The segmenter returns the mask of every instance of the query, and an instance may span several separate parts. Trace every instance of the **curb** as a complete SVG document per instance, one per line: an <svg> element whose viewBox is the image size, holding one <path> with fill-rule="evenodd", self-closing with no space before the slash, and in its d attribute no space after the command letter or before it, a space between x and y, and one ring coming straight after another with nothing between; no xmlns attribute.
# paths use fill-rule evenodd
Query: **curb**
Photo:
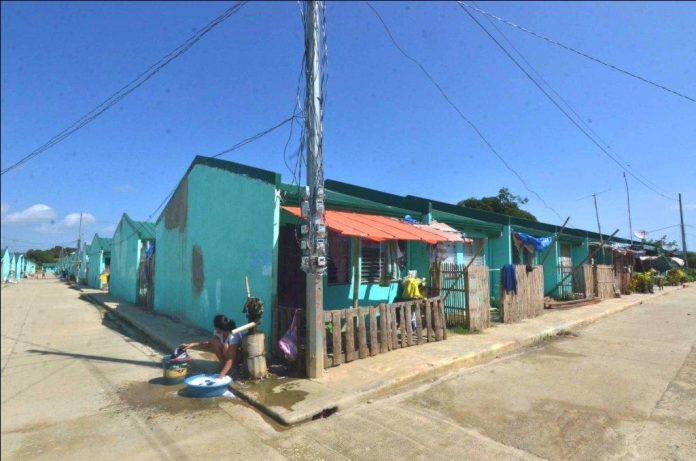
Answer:
<svg viewBox="0 0 696 461"><path fill-rule="evenodd" d="M105 303L95 298L90 294L82 294L80 298L97 305L105 309L112 314L142 335L146 336L158 347L164 350L175 349L178 345L172 346L155 331L138 324L131 319L128 316L109 306Z"/></svg>
<svg viewBox="0 0 696 461"><path fill-rule="evenodd" d="M309 421L326 410L333 410L340 411L375 398L383 396L396 391L405 386L430 379L444 376L449 373L489 362L502 355L533 346L549 338L555 337L559 332L577 330L597 322L605 318L644 303L645 300L637 300L629 304L617 306L581 320L568 322L550 327L541 332L519 340L495 343L482 351L470 353L456 358L447 363L432 366L431 370L414 372L385 383L378 389L367 391L360 394L338 398L331 409L327 408L318 408L314 410L296 414L282 415L267 407L253 397L245 393L243 389L235 389L235 393L252 405L282 424L288 426L292 426ZM669 293L654 293L658 295L650 299L669 294Z"/></svg>
<svg viewBox="0 0 696 461"><path fill-rule="evenodd" d="M427 364L432 368L425 370L419 370L384 383L379 388L352 395L344 396L335 401L331 410L344 410L350 407L393 392L404 386L429 379L441 377L451 372L490 362L499 356L533 346L564 331L574 331L595 323L605 318L644 303L645 298L631 303L610 308L581 320L570 321L549 327L540 332L518 340L503 341L490 345L486 349L466 354L438 364ZM287 426L291 426L311 420L316 416L322 413L329 408L319 408L295 414L283 415L266 406L241 389L229 387L231 391L240 398L281 424ZM90 294L84 293L80 297L107 310L136 330L166 350L176 348L179 344L171 344L156 331L138 324L126 315L98 300ZM651 299L672 293L657 292ZM684 285L677 289L685 289Z"/></svg>

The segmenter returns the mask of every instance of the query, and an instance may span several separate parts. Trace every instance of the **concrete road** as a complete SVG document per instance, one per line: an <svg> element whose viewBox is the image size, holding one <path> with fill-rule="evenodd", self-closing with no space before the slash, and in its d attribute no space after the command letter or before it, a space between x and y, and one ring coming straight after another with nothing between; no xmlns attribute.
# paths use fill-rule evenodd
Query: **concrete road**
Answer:
<svg viewBox="0 0 696 461"><path fill-rule="evenodd" d="M577 332L437 381L423 383L328 418L289 429L278 428L245 404L222 399L195 400L180 396L175 388L160 385L159 353L138 341L138 337L107 319L95 307L78 299L79 293L55 281L29 281L2 290L2 459L195 459L215 457L258 459L578 459L696 459L696 289L689 288L653 300Z"/></svg>

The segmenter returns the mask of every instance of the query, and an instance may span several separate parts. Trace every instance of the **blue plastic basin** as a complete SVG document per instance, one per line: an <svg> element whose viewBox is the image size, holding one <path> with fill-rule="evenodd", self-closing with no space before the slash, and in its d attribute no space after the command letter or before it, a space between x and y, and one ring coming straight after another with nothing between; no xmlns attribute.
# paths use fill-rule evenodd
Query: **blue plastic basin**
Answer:
<svg viewBox="0 0 696 461"><path fill-rule="evenodd" d="M219 396L225 393L232 381L230 377L226 377L222 380L217 380L219 375L215 374L199 374L184 379L187 387L187 395L191 397L212 397Z"/></svg>

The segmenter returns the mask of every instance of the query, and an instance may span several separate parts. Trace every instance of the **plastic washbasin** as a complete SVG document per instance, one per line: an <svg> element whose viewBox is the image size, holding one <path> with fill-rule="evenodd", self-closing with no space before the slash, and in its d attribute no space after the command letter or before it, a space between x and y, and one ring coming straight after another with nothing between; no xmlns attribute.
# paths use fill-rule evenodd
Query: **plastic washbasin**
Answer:
<svg viewBox="0 0 696 461"><path fill-rule="evenodd" d="M199 374L184 379L187 387L187 395L191 397L212 397L219 396L225 393L232 380L230 377L226 376L222 379L218 379L218 374Z"/></svg>

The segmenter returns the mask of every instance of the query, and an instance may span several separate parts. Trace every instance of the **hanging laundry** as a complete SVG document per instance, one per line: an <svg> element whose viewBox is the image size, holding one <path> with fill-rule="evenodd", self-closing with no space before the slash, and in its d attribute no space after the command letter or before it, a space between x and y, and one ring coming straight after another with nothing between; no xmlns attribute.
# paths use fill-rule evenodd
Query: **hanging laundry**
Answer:
<svg viewBox="0 0 696 461"><path fill-rule="evenodd" d="M531 247L534 251L541 252L550 246L553 241L553 237L545 237L539 238L520 232L514 232L513 237L518 238L525 247Z"/></svg>
<svg viewBox="0 0 696 461"><path fill-rule="evenodd" d="M511 264L507 264L502 267L501 272L501 284L506 294L511 292L517 295L517 281L516 277L515 266Z"/></svg>

